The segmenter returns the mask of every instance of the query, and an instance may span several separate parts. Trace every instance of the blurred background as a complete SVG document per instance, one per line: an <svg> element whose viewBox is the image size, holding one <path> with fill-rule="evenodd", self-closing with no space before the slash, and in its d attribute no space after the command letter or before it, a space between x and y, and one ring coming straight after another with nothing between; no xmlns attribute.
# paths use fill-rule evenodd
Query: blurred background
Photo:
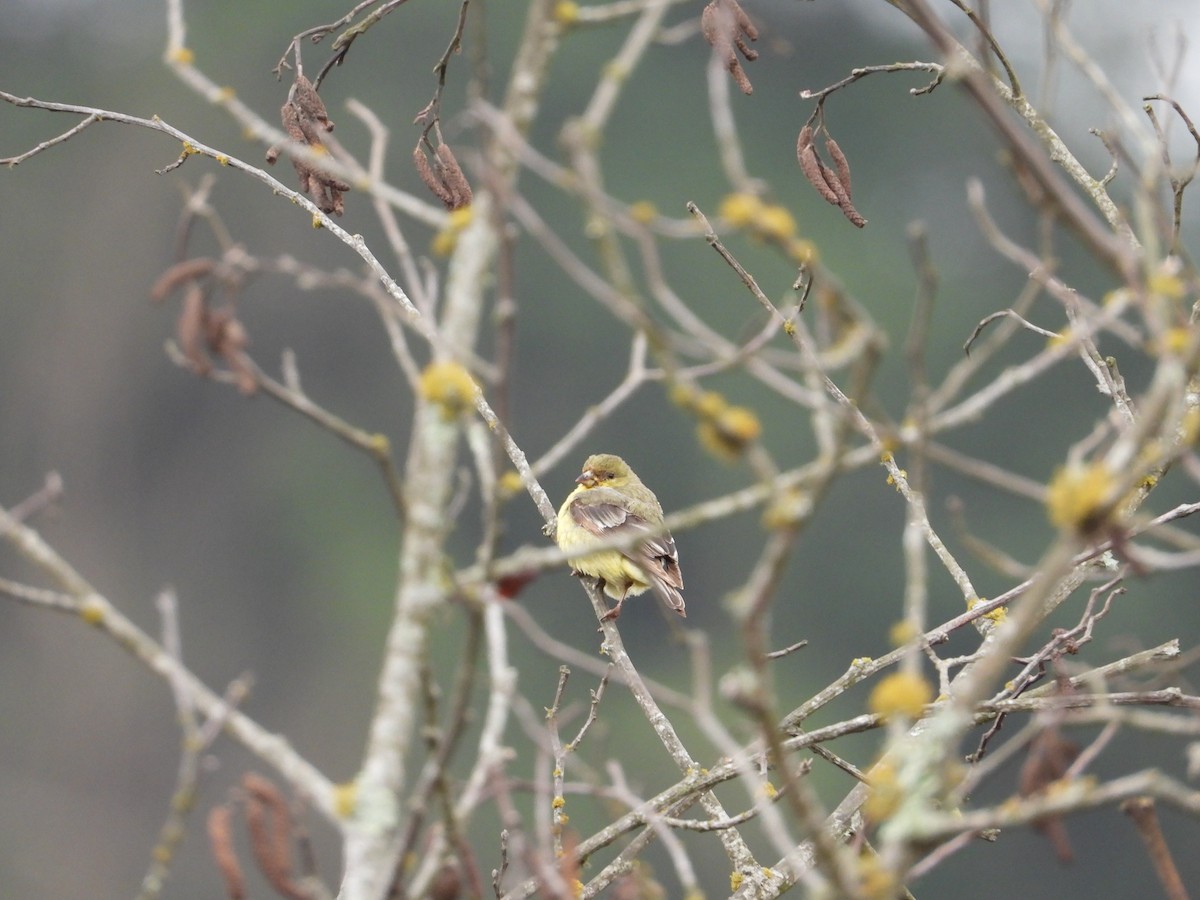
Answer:
<svg viewBox="0 0 1200 900"><path fill-rule="evenodd" d="M279 405L189 376L164 355L177 308L151 306L148 288L169 263L184 190L215 171L214 205L248 252L356 269L357 259L284 200L200 157L160 177L180 148L160 135L105 123L0 175L0 503L10 508L58 471L67 492L35 525L97 588L150 633L159 629L153 598L168 585L179 594L185 661L216 690L249 669L256 679L246 710L337 780L353 776L361 756L394 586L397 525L373 464ZM917 98L920 76L873 76L830 100L825 120L854 165L856 202L871 224L858 232L804 182L795 166L794 136L812 108L797 92L837 81L853 66L935 57L908 23L877 0L806 3L746 0L761 31L752 98L734 98L751 174L765 179L834 272L892 340L876 386L883 410L899 419L909 387L902 351L916 287L905 228L923 221L941 281L928 358L936 382L982 316L1012 304L1026 277L990 251L966 211L965 180L982 178L996 219L1031 245L1030 214L1005 175L992 134L951 85ZM168 686L80 622L0 601L0 897L121 897L136 894L174 782L179 740ZM7 0L0 22L0 90L162 118L208 144L255 163L263 154L228 117L193 94L164 68L165 10L153 0ZM881 655L900 609L902 503L876 469L842 478L801 540L774 613L778 646L808 638L809 648L777 664L780 703L797 703L842 673L853 657ZM277 374L282 350L292 348L309 395L357 426L390 435L402 461L412 406L372 307L359 298L265 276L252 283L240 306L258 364ZM629 339L526 239L517 253L518 323L512 433L534 459L623 378ZM653 51L626 89L600 154L611 193L681 218L689 199L711 214L728 191L715 160L704 81L708 50L697 37ZM1151 871L1124 816L1106 809L1070 821L1078 863L1060 868L1046 842L1026 831L972 847L914 887L919 897L962 897L962 879L979 879L975 897L1139 896L1154 890ZM389 180L424 194L407 158L418 133L410 123L434 90L430 71L452 34L458 3L409 3L364 37L321 89L344 145L365 156L367 136L343 105L355 97L393 127ZM695 442L693 423L654 387L646 387L543 484L558 503L589 451L623 454L671 511L753 482L749 470L713 459ZM227 1L188 4L189 43L199 66L273 122L287 91L270 73L294 33L341 16L348 4L299 0L284 4ZM1106 408L1084 368L1074 364L1004 401L987 420L947 437L950 445L1043 481ZM1128 104L1164 87L1156 69L1181 35L1200 36L1200 12L1191 0L1093 0L1070 21ZM688 586L688 625L709 633L719 674L742 653L722 600L752 568L763 536L757 512L677 535ZM1096 663L1179 636L1188 650L1200 620L1195 575L1134 581L1083 655ZM929 505L936 524L949 532L946 499L961 498L972 531L1032 563L1052 533L1040 508L936 471ZM756 306L700 240L665 245L667 276L696 312L733 339L762 325ZM533 142L553 156L561 124L580 111L625 29L575 31L558 57ZM166 897L221 896L199 818L255 760L222 740ZM1108 168L1107 152L1086 129L1112 127L1115 117L1068 65L1058 66L1047 105L1061 133L1096 175ZM725 374L709 385L760 413L766 445L786 467L809 461L814 449L805 417L743 375ZM517 599L555 638L592 653L597 640L585 597L564 570L534 581ZM624 691L611 691L592 737L595 759L613 742L645 741L644 769L626 774L647 795L669 782L673 769ZM649 602L628 608L621 629L642 672L687 691L687 658ZM1042 87L1042 34L1030 5L996 11L999 34L1035 98ZM19 154L73 125L76 118L0 105L0 157ZM577 208L527 173L520 187L566 241L592 260ZM1152 765L1182 768L1180 744L1117 741L1099 775ZM736 235L728 241L772 297L785 297L796 271L770 251ZM494 2L485 8L498 92L520 32L522 11ZM558 664L513 634L523 693L549 706ZM504 548L543 543L533 505L518 497L507 508ZM1112 284L1068 243L1062 248L1067 279L1097 300ZM447 140L473 146L477 137L451 115L461 108L467 60L451 64ZM462 643L460 614L448 611L433 637L447 674ZM351 192L343 225L384 247L367 201ZM1200 116L1200 62L1187 55L1175 96ZM930 615L941 621L962 607L952 582L934 573ZM474 839L483 869L497 864L496 825L483 816ZM337 883L336 845L322 823L313 822L323 875ZM513 725L514 777L539 777L527 738ZM478 525L469 506L453 542L460 564L470 563ZM1012 582L971 562L979 593L994 597ZM1145 383L1139 356L1101 345L1118 356L1133 393ZM866 766L876 738L841 741L836 751ZM820 790L832 804L851 786L843 775L820 772ZM1047 329L1063 326L1062 311L1042 300L1033 318ZM0 574L33 577L7 547L0 546ZM1196 826L1165 813L1172 839L1195 842ZM714 897L728 884L721 859L702 874ZM852 714L866 693L857 692L813 725ZM1187 497L1167 483L1151 504L1158 512ZM572 820L584 834L603 821L578 805ZM433 233L412 224L408 240L424 253ZM1184 856L1185 879L1200 879L1200 859ZM577 701L594 682L580 672L571 683ZM1054 624L1072 624L1081 606L1071 603ZM698 13L699 2L673 12L672 23ZM745 800L738 787L723 795L735 809ZM215 249L201 231L195 252ZM1040 337L1014 342L1032 354Z"/></svg>

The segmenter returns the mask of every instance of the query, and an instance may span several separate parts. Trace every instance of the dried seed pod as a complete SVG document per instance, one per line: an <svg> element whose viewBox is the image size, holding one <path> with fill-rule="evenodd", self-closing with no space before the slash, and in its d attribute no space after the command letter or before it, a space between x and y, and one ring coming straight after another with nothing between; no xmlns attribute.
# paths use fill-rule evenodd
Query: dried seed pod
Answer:
<svg viewBox="0 0 1200 900"><path fill-rule="evenodd" d="M435 174L425 154L419 145L413 150L413 162L420 178L429 189L442 203L448 207L453 203L453 197L448 189Z"/></svg>
<svg viewBox="0 0 1200 900"><path fill-rule="evenodd" d="M818 163L821 175L825 183L833 193L836 199L834 204L841 208L850 202L845 188L835 172L818 157Z"/></svg>
<svg viewBox="0 0 1200 900"><path fill-rule="evenodd" d="M329 117L324 103L310 81L302 75L297 75L294 83L293 100L303 117L315 121L327 132L333 131L334 126Z"/></svg>
<svg viewBox="0 0 1200 900"><path fill-rule="evenodd" d="M827 138L826 147L837 168L831 168L820 159L813 143L813 132L811 126L806 125L800 131L797 141L797 160L806 179L828 203L838 207L852 224L862 229L868 222L855 208L850 198L850 173L848 163L840 148L832 138Z"/></svg>
<svg viewBox="0 0 1200 900"><path fill-rule="evenodd" d="M438 145L434 152L432 165L419 143L413 152L414 164L421 179L434 195L450 210L456 210L467 206L472 202L473 194L469 184L457 160L449 146L443 143Z"/></svg>
<svg viewBox="0 0 1200 900"><path fill-rule="evenodd" d="M797 153L798 161L803 174L809 182L825 200L835 206L839 204L837 195L826 181L822 171L822 164L811 141L811 135L808 143L798 142ZM802 140L804 135L802 130L801 135Z"/></svg>
<svg viewBox="0 0 1200 900"><path fill-rule="evenodd" d="M473 194L470 186L461 168L450 147L443 143L438 146L436 152L436 161L439 166L441 178L452 197L452 210L468 206L472 202Z"/></svg>
<svg viewBox="0 0 1200 900"><path fill-rule="evenodd" d="M825 144L826 150L833 162L837 178L844 189L847 198L852 198L851 175L848 161L837 142L831 137L827 137Z"/></svg>
<svg viewBox="0 0 1200 900"><path fill-rule="evenodd" d="M797 143L797 151L798 155L807 147L812 146L813 132L811 125L805 125L799 133Z"/></svg>
<svg viewBox="0 0 1200 900"><path fill-rule="evenodd" d="M244 351L249 342L248 335L244 326L236 317L236 313L232 306L227 306L212 313L209 318L207 330L207 340L210 351L222 359L234 375L239 392L248 396L256 393L258 386L257 373L249 358Z"/></svg>
<svg viewBox="0 0 1200 900"><path fill-rule="evenodd" d="M183 261L168 268L153 285L150 292L151 299L155 302L162 302L177 288L190 281L196 281L210 274L216 266L216 260L209 258L196 258Z"/></svg>
<svg viewBox="0 0 1200 900"><path fill-rule="evenodd" d="M735 0L712 0L701 13L701 27L703 35L718 57L724 62L727 69L744 94L752 94L753 88L737 56L738 50L749 62L758 58L757 52L750 48L744 39L756 40L758 36L757 30L745 12Z"/></svg>
<svg viewBox="0 0 1200 900"><path fill-rule="evenodd" d="M197 282L192 282L184 294L181 310L177 320L176 335L181 350L185 357L199 374L206 375L211 371L211 362L204 350L208 325L208 312L204 290Z"/></svg>
<svg viewBox="0 0 1200 900"><path fill-rule="evenodd" d="M207 828L211 851L226 888L226 896L231 900L244 900L246 893L245 879L233 847L231 827L231 809L223 805L212 809L207 818Z"/></svg>
<svg viewBox="0 0 1200 900"><path fill-rule="evenodd" d="M719 24L718 0L713 0L703 8L701 15L701 25L702 33L707 43L715 49L722 38L722 34Z"/></svg>
<svg viewBox="0 0 1200 900"><path fill-rule="evenodd" d="M278 790L270 781L253 773L247 773L243 778L242 784L247 793L245 808L246 820L251 839L251 847L258 865L270 884L278 891L288 897L302 896L292 879L290 850L291 824L286 802Z"/></svg>
<svg viewBox="0 0 1200 900"><path fill-rule="evenodd" d="M305 133L301 124L301 113L297 106L289 100L281 108L281 120L283 128L292 140L299 142L307 142Z"/></svg>
<svg viewBox="0 0 1200 900"><path fill-rule="evenodd" d="M748 16L736 0L723 0L726 6L731 9L736 19L738 27L752 40L757 40L758 36L757 30Z"/></svg>
<svg viewBox="0 0 1200 900"><path fill-rule="evenodd" d="M1044 730L1031 742L1026 760L1021 767L1018 792L1023 798L1045 791L1066 774L1079 753L1078 746L1062 737L1057 728L1050 727ZM1050 840L1060 861L1065 863L1073 861L1073 854L1062 816L1051 815L1040 818L1032 824Z"/></svg>

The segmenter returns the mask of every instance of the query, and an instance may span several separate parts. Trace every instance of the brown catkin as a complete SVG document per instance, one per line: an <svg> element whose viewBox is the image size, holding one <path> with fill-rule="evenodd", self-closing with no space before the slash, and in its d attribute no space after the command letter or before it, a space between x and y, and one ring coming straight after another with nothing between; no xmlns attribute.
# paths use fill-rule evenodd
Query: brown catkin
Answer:
<svg viewBox="0 0 1200 900"><path fill-rule="evenodd" d="M231 810L225 805L212 808L207 818L207 829L211 850L218 869L225 884L226 894L229 900L243 900L246 896L245 879L233 847L231 828Z"/></svg>
<svg viewBox="0 0 1200 900"><path fill-rule="evenodd" d="M829 136L825 143L826 150L833 162L836 175L844 190L847 197L852 199L851 174L848 161L837 142Z"/></svg>
<svg viewBox="0 0 1200 900"><path fill-rule="evenodd" d="M421 180L429 189L444 205L449 206L453 203L453 198L450 192L434 172L420 145L413 150L413 163Z"/></svg>

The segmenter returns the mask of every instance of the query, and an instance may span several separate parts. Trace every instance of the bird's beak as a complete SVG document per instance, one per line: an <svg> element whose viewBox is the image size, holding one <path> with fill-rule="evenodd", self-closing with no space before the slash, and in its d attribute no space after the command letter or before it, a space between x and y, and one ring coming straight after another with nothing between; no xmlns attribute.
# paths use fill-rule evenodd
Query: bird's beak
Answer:
<svg viewBox="0 0 1200 900"><path fill-rule="evenodd" d="M575 481L578 484L589 484L594 481L594 473L589 469L583 471Z"/></svg>

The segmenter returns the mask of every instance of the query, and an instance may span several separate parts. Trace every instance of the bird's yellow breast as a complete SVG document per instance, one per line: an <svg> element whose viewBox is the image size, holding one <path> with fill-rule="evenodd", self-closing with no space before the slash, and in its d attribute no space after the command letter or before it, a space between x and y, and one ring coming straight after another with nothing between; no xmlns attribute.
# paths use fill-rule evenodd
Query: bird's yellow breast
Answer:
<svg viewBox="0 0 1200 900"><path fill-rule="evenodd" d="M595 544L597 539L573 519L570 509L574 494L560 508L557 518L556 542L566 555L574 570L585 575L604 580L604 592L615 599L641 594L650 587L650 582L643 570L617 549L608 549L593 553L581 552L578 556L573 551L586 551L587 546Z"/></svg>

